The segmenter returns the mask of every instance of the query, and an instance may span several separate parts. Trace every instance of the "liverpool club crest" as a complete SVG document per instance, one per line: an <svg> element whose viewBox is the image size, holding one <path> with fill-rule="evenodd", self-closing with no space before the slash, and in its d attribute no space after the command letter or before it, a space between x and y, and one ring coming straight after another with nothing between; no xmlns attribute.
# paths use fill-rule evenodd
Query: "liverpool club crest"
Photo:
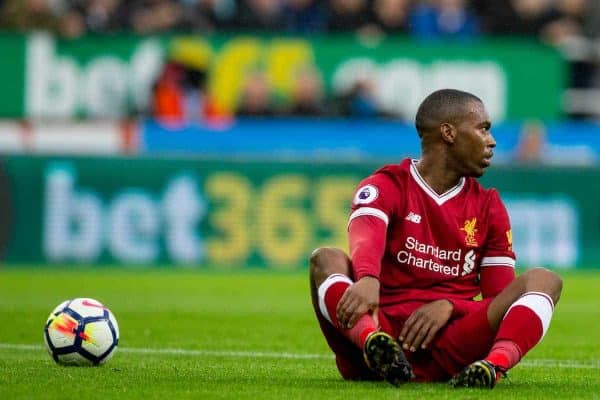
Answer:
<svg viewBox="0 0 600 400"><path fill-rule="evenodd" d="M464 222L464 226L459 230L465 232L465 242L467 246L473 247L477 247L478 243L475 235L477 231L476 225L477 221L476 217L471 218L473 219L468 219Z"/></svg>

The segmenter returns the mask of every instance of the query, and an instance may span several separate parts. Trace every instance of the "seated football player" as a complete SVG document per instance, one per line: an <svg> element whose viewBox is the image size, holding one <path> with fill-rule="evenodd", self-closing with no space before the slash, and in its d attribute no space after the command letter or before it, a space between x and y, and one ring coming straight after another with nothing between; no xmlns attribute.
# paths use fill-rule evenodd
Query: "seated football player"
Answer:
<svg viewBox="0 0 600 400"><path fill-rule="evenodd" d="M455 387L494 387L499 379L542 339L548 329L555 306L561 294L562 282L556 273L543 268L530 269L515 278L515 261L509 217L497 190L484 188L476 181L490 165L496 143L490 131L491 122L483 102L473 94L450 89L433 92L421 104L416 115L416 129L423 145L421 157L382 167L360 183L353 199L348 225L349 256L339 249L326 247L315 250L310 260L310 275L312 302L322 331L335 356L338 369L343 379L354 380L384 379L395 385L410 381L448 381Z"/></svg>

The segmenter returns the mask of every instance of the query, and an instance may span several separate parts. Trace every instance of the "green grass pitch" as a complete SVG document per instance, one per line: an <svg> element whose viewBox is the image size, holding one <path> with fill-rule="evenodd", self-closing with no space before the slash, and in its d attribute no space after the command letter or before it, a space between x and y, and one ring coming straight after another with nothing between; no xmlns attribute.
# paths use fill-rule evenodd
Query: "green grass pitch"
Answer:
<svg viewBox="0 0 600 400"><path fill-rule="evenodd" d="M185 270L119 270L115 268L66 270L0 268L0 399L256 399L541 399L600 399L600 299L598 295L600 272L589 271L561 273L566 283L550 329L544 341L527 356L522 364L511 371L510 382L502 381L494 390L454 389L444 384L408 384L396 389L383 382L344 382L338 376L333 359L321 335L311 309L305 273L243 272L193 272ZM104 366L87 368L57 366L43 348L43 325L50 311L63 300L74 297L92 297L104 302L116 314L121 330L121 343L113 359Z"/></svg>

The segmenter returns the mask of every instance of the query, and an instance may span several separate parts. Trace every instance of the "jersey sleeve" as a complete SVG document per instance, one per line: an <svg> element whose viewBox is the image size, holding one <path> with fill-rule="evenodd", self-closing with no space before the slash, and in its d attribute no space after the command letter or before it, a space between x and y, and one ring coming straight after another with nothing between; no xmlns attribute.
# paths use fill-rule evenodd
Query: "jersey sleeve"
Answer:
<svg viewBox="0 0 600 400"><path fill-rule="evenodd" d="M355 279L358 280L365 276L379 277L381 269L381 261L385 252L387 227L394 214L394 200L398 198L398 190L390 178L386 174L376 173L361 182L355 193L352 204L352 211L349 218L348 227L348 233L351 259Z"/></svg>
<svg viewBox="0 0 600 400"><path fill-rule="evenodd" d="M516 258L512 246L512 234L509 217L505 207L496 191L492 189L488 217L489 229L480 267L480 281L482 294L483 298L493 297L502 291L515 278L515 266Z"/></svg>

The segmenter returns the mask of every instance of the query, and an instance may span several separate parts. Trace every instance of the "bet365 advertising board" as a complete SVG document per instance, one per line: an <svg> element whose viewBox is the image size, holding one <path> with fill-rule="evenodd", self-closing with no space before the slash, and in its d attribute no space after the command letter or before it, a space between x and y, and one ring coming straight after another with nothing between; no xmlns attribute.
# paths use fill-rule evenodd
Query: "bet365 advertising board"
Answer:
<svg viewBox="0 0 600 400"><path fill-rule="evenodd" d="M244 162L174 158L71 158L11 156L0 160L0 240L3 263L10 265L71 265L180 266L195 268L239 269L244 268L294 269L305 267L310 253L316 246L331 245L346 248L346 228L349 206L356 184L376 168L376 164L273 162ZM518 265L524 267L541 265L559 268L600 267L600 195L589 187L590 182L600 182L600 169L504 169L495 166L485 175L484 184L497 187L506 203L512 220L514 248L518 256Z"/></svg>
<svg viewBox="0 0 600 400"><path fill-rule="evenodd" d="M176 58L208 68L208 93L223 109L231 109L239 99L248 71L262 71L279 101L285 101L303 74L309 73L322 82L326 93L333 95L348 91L360 80L370 80L378 104L388 112L410 118L423 98L432 91L444 87L457 87L477 94L484 100L494 122L527 118L552 119L560 116L560 99L566 83L565 63L557 50L532 41L521 40L452 42L416 42L405 37L394 37L367 43L359 41L355 36L327 36L311 38L262 37L245 35L176 37L168 36L101 36L67 40L41 34L22 35L0 34L2 94L0 98L0 117L23 118L122 117L147 110L150 90L166 56L176 54Z"/></svg>

